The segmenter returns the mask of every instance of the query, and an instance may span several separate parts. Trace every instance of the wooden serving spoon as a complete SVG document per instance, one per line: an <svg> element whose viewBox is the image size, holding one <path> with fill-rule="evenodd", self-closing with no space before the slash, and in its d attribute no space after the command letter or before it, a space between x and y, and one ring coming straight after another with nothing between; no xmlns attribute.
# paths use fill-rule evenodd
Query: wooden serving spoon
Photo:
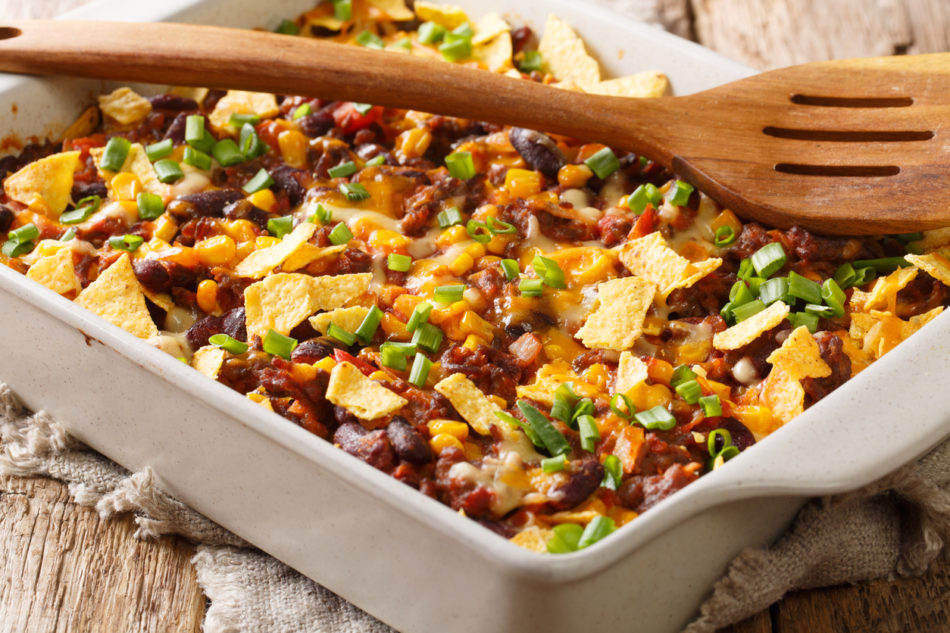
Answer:
<svg viewBox="0 0 950 633"><path fill-rule="evenodd" d="M765 73L689 96L652 99L619 98L568 91L494 73L404 54L256 31L165 23L144 24L59 21L19 21L0 27L0 70L24 73L59 74L151 83L242 89L366 102L527 127L603 143L651 157L741 215L784 228L797 224L819 232L845 234L901 233L950 225L950 53L818 62Z"/></svg>

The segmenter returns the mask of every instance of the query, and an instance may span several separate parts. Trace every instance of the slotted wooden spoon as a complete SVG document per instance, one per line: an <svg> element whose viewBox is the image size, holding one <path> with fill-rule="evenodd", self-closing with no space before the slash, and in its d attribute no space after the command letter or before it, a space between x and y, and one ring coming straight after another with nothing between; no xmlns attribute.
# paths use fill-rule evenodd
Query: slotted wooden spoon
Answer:
<svg viewBox="0 0 950 633"><path fill-rule="evenodd" d="M820 62L765 73L692 95L654 99L617 98L567 91L493 73L397 53L262 32L192 25L48 21L19 21L0 27L0 70L24 73L57 74L153 83L242 89L366 102L522 126L603 143L645 155L665 165L741 215L785 228L795 224L826 233L899 233L950 225L950 53Z"/></svg>

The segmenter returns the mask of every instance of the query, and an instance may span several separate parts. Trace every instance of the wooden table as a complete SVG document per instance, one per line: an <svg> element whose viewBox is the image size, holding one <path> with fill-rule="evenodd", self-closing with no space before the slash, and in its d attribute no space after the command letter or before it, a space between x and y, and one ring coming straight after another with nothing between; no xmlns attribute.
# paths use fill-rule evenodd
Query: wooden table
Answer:
<svg viewBox="0 0 950 633"><path fill-rule="evenodd" d="M132 518L101 522L93 510L71 504L64 485L44 478L0 478L0 633L42 633L68 631L199 632L206 602L189 561L195 548L181 539L163 538L155 542L135 541ZM950 0L691 0L664 0L664 13L675 30L744 63L763 69L819 59L950 50ZM946 553L922 579L886 581L794 593L769 609L727 630L731 633L841 633L858 632L893 633L950 631L950 556ZM0 18L45 17L82 4L85 0L2 0Z"/></svg>

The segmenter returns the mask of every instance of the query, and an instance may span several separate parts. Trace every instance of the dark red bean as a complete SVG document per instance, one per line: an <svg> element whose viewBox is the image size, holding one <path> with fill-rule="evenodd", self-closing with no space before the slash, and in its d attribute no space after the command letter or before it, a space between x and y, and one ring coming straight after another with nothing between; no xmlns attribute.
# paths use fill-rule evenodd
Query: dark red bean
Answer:
<svg viewBox="0 0 950 633"><path fill-rule="evenodd" d="M269 217L268 213L264 210L257 207L245 198L226 205L223 211L223 216L231 220L245 219L250 221L262 228L266 228Z"/></svg>
<svg viewBox="0 0 950 633"><path fill-rule="evenodd" d="M591 457L571 461L569 469L565 473L567 477L567 481L555 487L549 496L551 506L557 510L566 510L574 507L582 502L599 487L604 475L604 468L597 459L591 456Z"/></svg>
<svg viewBox="0 0 950 633"><path fill-rule="evenodd" d="M106 198L108 192L105 183L99 180L88 182L75 182L71 190L71 197L74 201L78 201L85 197L95 195L101 198Z"/></svg>
<svg viewBox="0 0 950 633"><path fill-rule="evenodd" d="M187 114L183 112L180 113L174 118L164 134L163 139L172 139L175 144L184 143L185 130L186 128Z"/></svg>
<svg viewBox="0 0 950 633"><path fill-rule="evenodd" d="M333 435L333 441L341 446L343 450L380 470L387 471L392 470L395 464L395 455L391 444L385 431L381 429L373 431L368 431L359 424L352 422L347 422L339 427Z"/></svg>
<svg viewBox="0 0 950 633"><path fill-rule="evenodd" d="M297 177L303 175L304 171L285 165L280 165L269 172L275 183L277 190L282 191L287 195L292 207L296 207L303 201L306 194L306 190L301 184Z"/></svg>
<svg viewBox="0 0 950 633"><path fill-rule="evenodd" d="M299 118L296 122L300 130L309 137L314 138L325 135L334 127L334 120L332 114L325 110L324 110Z"/></svg>
<svg viewBox="0 0 950 633"><path fill-rule="evenodd" d="M13 211L4 205L0 205L0 232L7 232L9 229L15 217Z"/></svg>
<svg viewBox="0 0 950 633"><path fill-rule="evenodd" d="M509 133L509 139L511 143L525 161L531 168L539 171L549 178L556 178L559 169L566 164L566 158L553 140L545 134L529 129L515 127Z"/></svg>
<svg viewBox="0 0 950 633"><path fill-rule="evenodd" d="M153 108L174 111L193 111L198 109L198 104L194 99L172 94L165 93L148 98Z"/></svg>
<svg viewBox="0 0 950 633"><path fill-rule="evenodd" d="M428 443L422 435L416 428L409 424L407 420L401 416L394 416L387 427L386 431L390 441L399 459L414 464L424 464L432 461L433 455Z"/></svg>
<svg viewBox="0 0 950 633"><path fill-rule="evenodd" d="M225 207L232 202L244 199L244 195L241 191L235 190L220 189L211 191L205 191L181 196L176 202L185 204L177 205L171 203L168 210L171 214L173 206L177 211L172 214L178 217L184 214L191 218L210 217L223 217Z"/></svg>
<svg viewBox="0 0 950 633"><path fill-rule="evenodd" d="M291 355L291 360L298 363L312 364L334 353L335 347L325 342L315 339L302 342L295 348Z"/></svg>

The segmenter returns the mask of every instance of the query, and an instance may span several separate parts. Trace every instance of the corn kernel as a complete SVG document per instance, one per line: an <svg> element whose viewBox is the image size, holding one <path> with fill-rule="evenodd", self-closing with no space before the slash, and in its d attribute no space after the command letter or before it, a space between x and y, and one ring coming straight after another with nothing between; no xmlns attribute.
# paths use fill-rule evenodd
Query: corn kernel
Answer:
<svg viewBox="0 0 950 633"><path fill-rule="evenodd" d="M35 251L38 255L43 257L53 255L57 253L64 248L68 248L68 244L57 240L43 239L36 247Z"/></svg>
<svg viewBox="0 0 950 633"><path fill-rule="evenodd" d="M327 356L313 364L315 368L326 372L330 372L337 364L334 358L330 356Z"/></svg>
<svg viewBox="0 0 950 633"><path fill-rule="evenodd" d="M515 238L509 234L496 234L491 237L489 242L484 245L484 249L496 255L503 255L507 247Z"/></svg>
<svg viewBox="0 0 950 633"><path fill-rule="evenodd" d="M385 309L392 307L396 299L400 296L407 293L406 288L392 284L385 284L379 288L377 294L378 304L380 308Z"/></svg>
<svg viewBox="0 0 950 633"><path fill-rule="evenodd" d="M416 305L422 301L422 298L411 294L404 294L397 297L393 303L393 307L398 314L405 320L409 319Z"/></svg>
<svg viewBox="0 0 950 633"><path fill-rule="evenodd" d="M746 405L742 406L733 407L732 412L733 416L745 425L754 435L757 440L758 440L775 430L780 423L773 420L772 412L770 408L760 405Z"/></svg>
<svg viewBox="0 0 950 633"><path fill-rule="evenodd" d="M680 247L679 251L682 256L692 262L698 262L704 260L710 256L705 246L695 240L689 240Z"/></svg>
<svg viewBox="0 0 950 633"><path fill-rule="evenodd" d="M660 383L669 385L672 378L674 368L670 362L655 358L650 360L648 367L648 377L655 383Z"/></svg>
<svg viewBox="0 0 950 633"><path fill-rule="evenodd" d="M138 178L132 173L122 172L113 177L110 183L113 195L116 200L134 201L139 193L142 191L142 185Z"/></svg>
<svg viewBox="0 0 950 633"><path fill-rule="evenodd" d="M429 317L429 322L436 325L440 325L453 317L460 315L470 308L470 304L464 300L455 302L446 307L433 309Z"/></svg>
<svg viewBox="0 0 950 633"><path fill-rule="evenodd" d="M506 174L504 188L510 195L519 198L525 198L540 193L542 186L542 177L540 173L532 170L516 169L509 169Z"/></svg>
<svg viewBox="0 0 950 633"><path fill-rule="evenodd" d="M387 381L392 379L392 375L384 371L378 370L374 372L369 376L372 380L378 380Z"/></svg>
<svg viewBox="0 0 950 633"><path fill-rule="evenodd" d="M403 131L396 139L395 144L395 148L398 154L405 158L417 158L423 156L430 146L432 138L431 133L427 128L422 127Z"/></svg>
<svg viewBox="0 0 950 633"><path fill-rule="evenodd" d="M429 434L433 437L440 434L446 433L455 437L461 440L465 440L468 436L469 432L469 428L466 423L447 419L433 419L426 423L429 430Z"/></svg>
<svg viewBox="0 0 950 633"><path fill-rule="evenodd" d="M710 227L713 233L722 226L729 226L737 237L742 231L742 223L731 210L725 209L711 222Z"/></svg>
<svg viewBox="0 0 950 633"><path fill-rule="evenodd" d="M473 334L469 334L466 338L462 346L471 351L475 351L479 345L487 345L487 342L479 336Z"/></svg>
<svg viewBox="0 0 950 633"><path fill-rule="evenodd" d="M454 447L464 451L464 447L458 438L446 433L442 433L432 437L429 442L432 449L436 454L439 454L450 447Z"/></svg>
<svg viewBox="0 0 950 633"><path fill-rule="evenodd" d="M436 240L436 245L441 248L446 248L451 245L465 240L469 238L466 228L461 225L457 225L448 228L442 231Z"/></svg>
<svg viewBox="0 0 950 633"><path fill-rule="evenodd" d="M317 369L312 365L304 363L293 363L290 374L298 384L303 384L312 380L317 376Z"/></svg>
<svg viewBox="0 0 950 633"><path fill-rule="evenodd" d="M225 234L232 238L236 242L242 242L254 239L257 235L255 228L256 225L245 219L240 219L236 220L223 221L221 224Z"/></svg>
<svg viewBox="0 0 950 633"><path fill-rule="evenodd" d="M586 164L567 164L560 168L557 175L558 181L561 186L565 188L582 188L593 175L592 171Z"/></svg>
<svg viewBox="0 0 950 633"><path fill-rule="evenodd" d="M280 243L281 240L275 237L271 236L257 236L254 243L256 249L259 250L273 246Z"/></svg>
<svg viewBox="0 0 950 633"><path fill-rule="evenodd" d="M153 236L161 239L169 243L173 240L178 231L178 224L173 220L169 214L165 213L155 220L155 227L153 231Z"/></svg>
<svg viewBox="0 0 950 633"><path fill-rule="evenodd" d="M582 377L585 382L596 387L601 391L606 391L606 386L609 376L609 372L606 366L601 363L594 363L583 373Z"/></svg>
<svg viewBox="0 0 950 633"><path fill-rule="evenodd" d="M381 320L381 326L388 338L399 340L407 340L412 336L406 329L406 323L398 318L393 314L389 312L385 312Z"/></svg>
<svg viewBox="0 0 950 633"><path fill-rule="evenodd" d="M500 264L502 258L495 255L486 255L477 259L476 264L476 268L479 270L484 270L495 266Z"/></svg>
<svg viewBox="0 0 950 633"><path fill-rule="evenodd" d="M375 222L369 218L361 217L347 224L356 239L359 239L368 242L373 233L382 228Z"/></svg>
<svg viewBox="0 0 950 633"><path fill-rule="evenodd" d="M237 261L241 261L257 248L256 247L255 240L242 241L237 245L235 257Z"/></svg>
<svg viewBox="0 0 950 633"><path fill-rule="evenodd" d="M488 397L491 402L500 408L503 409L507 408L507 403L504 399L496 395L492 394L488 396Z"/></svg>
<svg viewBox="0 0 950 633"><path fill-rule="evenodd" d="M198 284L196 298L199 308L206 313L210 314L216 311L217 305L217 295L218 285L213 279L205 279Z"/></svg>
<svg viewBox="0 0 950 633"><path fill-rule="evenodd" d="M482 459L483 454L479 446L471 442L463 442L463 450L466 460L473 461Z"/></svg>
<svg viewBox="0 0 950 633"><path fill-rule="evenodd" d="M460 324L462 317L461 315L454 315L444 321L439 325L447 338L453 341L463 342L468 334L461 329Z"/></svg>
<svg viewBox="0 0 950 633"><path fill-rule="evenodd" d="M457 276L461 276L470 270L474 265L474 259L467 253L463 252L450 263L448 267L453 274Z"/></svg>
<svg viewBox="0 0 950 633"><path fill-rule="evenodd" d="M369 237L368 243L371 247L382 249L389 251L395 251L406 248L410 244L410 239L403 235L394 231L385 229L379 229L372 232Z"/></svg>
<svg viewBox="0 0 950 633"><path fill-rule="evenodd" d="M473 311L469 310L463 313L460 324L460 329L467 335L471 334L488 341L492 340L494 336L493 328L491 324L486 321Z"/></svg>
<svg viewBox="0 0 950 633"><path fill-rule="evenodd" d="M247 200L255 206L268 212L271 212L276 205L276 197L270 189L263 189L247 196Z"/></svg>
<svg viewBox="0 0 950 633"><path fill-rule="evenodd" d="M466 246L464 252L471 256L474 259L480 258L486 254L486 249L482 244L477 242L473 242L472 244Z"/></svg>
<svg viewBox="0 0 950 633"><path fill-rule="evenodd" d="M217 235L198 242L194 247L198 257L199 261L208 266L221 266L226 264L232 260L236 253L236 245L233 239L226 235Z"/></svg>
<svg viewBox="0 0 950 633"><path fill-rule="evenodd" d="M277 138L280 151L285 163L296 168L302 168L306 166L307 160L307 152L309 145L309 138L302 133L296 130L287 130L280 133Z"/></svg>

